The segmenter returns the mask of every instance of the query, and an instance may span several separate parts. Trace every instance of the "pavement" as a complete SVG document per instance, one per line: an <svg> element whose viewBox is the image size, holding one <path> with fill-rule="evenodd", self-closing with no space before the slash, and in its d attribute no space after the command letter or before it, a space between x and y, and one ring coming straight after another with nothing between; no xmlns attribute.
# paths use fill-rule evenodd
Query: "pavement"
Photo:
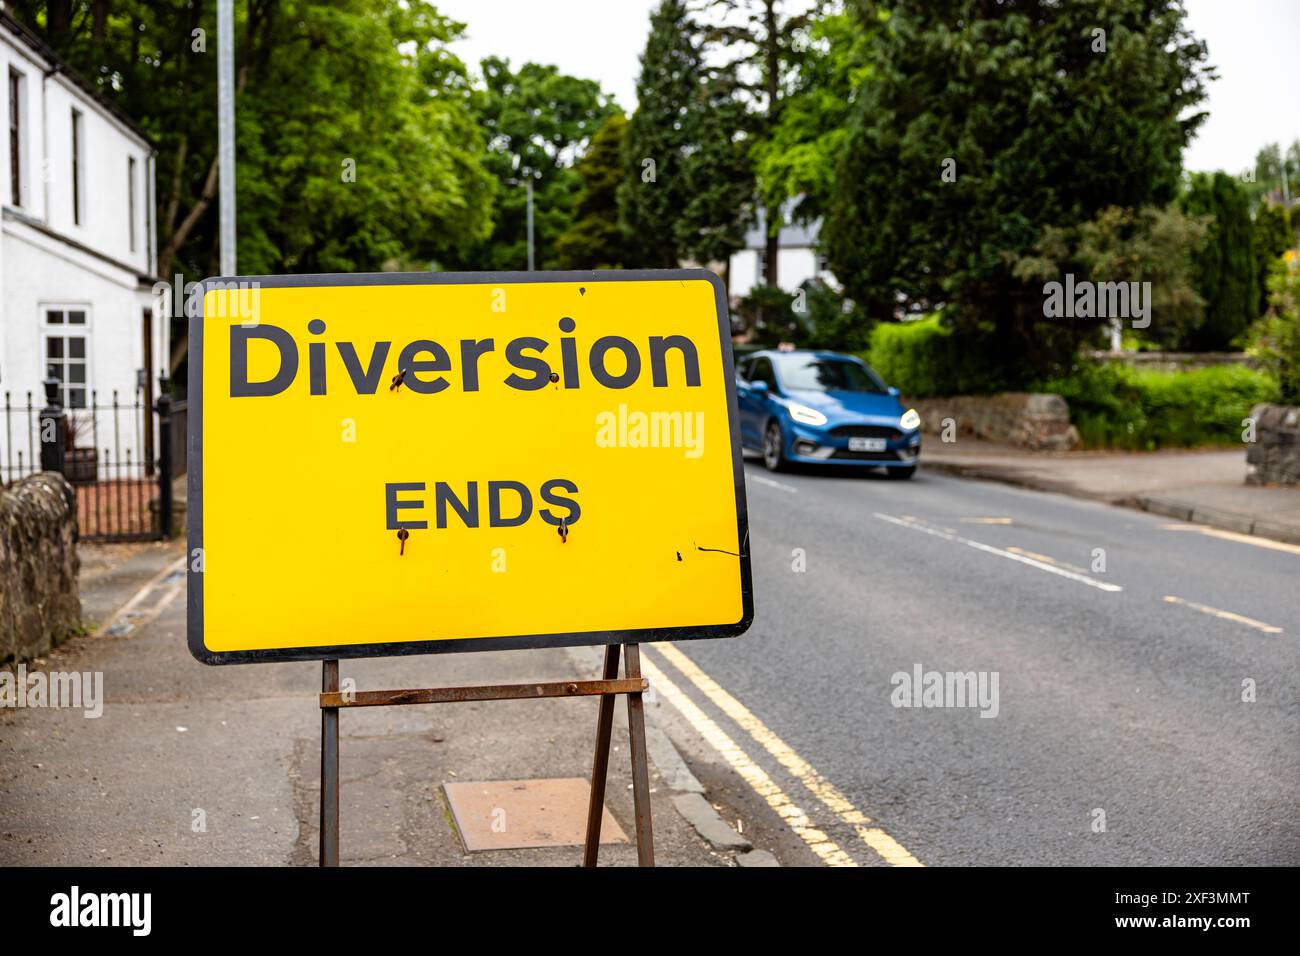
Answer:
<svg viewBox="0 0 1300 956"><path fill-rule="evenodd" d="M924 466L933 470L1099 500L1211 526L1236 533L1251 534L1300 545L1300 487L1255 486L1245 484L1246 466L1243 450L1169 450L1153 452L1036 452L971 438L961 438L953 443L928 442L923 453Z"/></svg>
<svg viewBox="0 0 1300 956"><path fill-rule="evenodd" d="M208 667L193 660L185 645L184 544L82 545L82 597L88 630L27 669L103 673L106 703L99 719L72 709L0 709L0 865L316 865L319 815L319 663ZM341 862L345 865L577 865L582 853L576 846L467 852L451 815L444 783L590 777L597 701L576 699L371 708L341 714ZM657 724L654 703L647 707L654 839L660 866L775 865L775 859L735 832L702 795L702 787ZM340 676L355 679L359 690L598 677L602 653L599 647L344 661ZM606 805L624 834L634 836L625 704L616 708ZM634 842L601 846L601 865L636 865ZM529 820L501 815L504 828L528 826ZM586 817L583 804L567 808Z"/></svg>

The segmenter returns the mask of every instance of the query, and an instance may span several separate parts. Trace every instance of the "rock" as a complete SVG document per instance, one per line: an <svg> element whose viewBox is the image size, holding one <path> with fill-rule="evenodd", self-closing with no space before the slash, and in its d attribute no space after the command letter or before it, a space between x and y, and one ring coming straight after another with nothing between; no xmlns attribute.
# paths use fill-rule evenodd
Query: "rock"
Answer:
<svg viewBox="0 0 1300 956"><path fill-rule="evenodd" d="M1268 404L1259 404L1252 409L1250 417L1255 423L1255 440L1247 445L1246 459L1248 467L1246 481L1250 484L1270 484L1293 485L1300 483L1300 407Z"/></svg>

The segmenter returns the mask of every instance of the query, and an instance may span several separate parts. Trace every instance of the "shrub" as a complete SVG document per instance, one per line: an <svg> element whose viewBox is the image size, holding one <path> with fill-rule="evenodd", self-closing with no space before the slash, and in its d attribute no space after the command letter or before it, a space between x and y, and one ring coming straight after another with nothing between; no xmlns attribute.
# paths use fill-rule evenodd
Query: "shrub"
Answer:
<svg viewBox="0 0 1300 956"><path fill-rule="evenodd" d="M1250 352L1259 358L1279 383L1281 403L1300 406L1300 261L1279 258L1271 271L1267 281L1270 311L1252 327Z"/></svg>
<svg viewBox="0 0 1300 956"><path fill-rule="evenodd" d="M1077 367L1070 376L1044 383L1041 390L1062 395L1070 404L1071 416L1085 447L1148 450L1160 448L1240 444L1243 422L1254 404L1278 400L1278 385L1270 375L1240 366L1220 366L1177 372L1137 370L1118 363L1088 364Z"/></svg>
<svg viewBox="0 0 1300 956"><path fill-rule="evenodd" d="M944 325L940 316L936 314L920 320L898 323L879 323L871 332L870 347L862 356L889 384L899 388L906 396L915 398L964 394L987 394L1003 391L1014 378L993 356L1001 355L994 333L959 333Z"/></svg>

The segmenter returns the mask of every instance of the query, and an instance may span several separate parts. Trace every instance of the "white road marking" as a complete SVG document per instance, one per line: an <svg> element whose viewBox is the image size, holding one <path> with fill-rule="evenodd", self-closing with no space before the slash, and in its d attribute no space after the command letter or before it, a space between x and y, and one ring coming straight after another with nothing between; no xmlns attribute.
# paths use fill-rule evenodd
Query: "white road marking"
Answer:
<svg viewBox="0 0 1300 956"><path fill-rule="evenodd" d="M875 517L885 521L970 547L988 553L1004 557L1035 568L1111 593L1123 591L1121 586L1097 580L1091 577L1005 550L966 538L960 535L928 527L918 522L905 520L876 512Z"/></svg>
<svg viewBox="0 0 1300 956"><path fill-rule="evenodd" d="M1180 605L1226 620L1242 624L1272 634L1283 633L1283 628L1267 624L1252 618L1199 603L1183 599L1167 594L1163 599L1165 603Z"/></svg>
<svg viewBox="0 0 1300 956"><path fill-rule="evenodd" d="M766 477L761 475L748 475L747 479L763 485L775 488L790 493L798 493L798 488Z"/></svg>
<svg viewBox="0 0 1300 956"><path fill-rule="evenodd" d="M1277 541L1253 535L1249 535L1200 525L1172 523L1162 525L1162 529L1178 531L1195 531L1205 535L1236 542L1288 553L1300 556L1300 546Z"/></svg>

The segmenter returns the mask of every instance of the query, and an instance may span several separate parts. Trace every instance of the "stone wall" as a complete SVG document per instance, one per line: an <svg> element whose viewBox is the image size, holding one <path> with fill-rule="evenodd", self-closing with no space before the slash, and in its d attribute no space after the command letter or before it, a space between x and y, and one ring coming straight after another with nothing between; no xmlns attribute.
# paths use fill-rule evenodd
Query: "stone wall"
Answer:
<svg viewBox="0 0 1300 956"><path fill-rule="evenodd" d="M1255 441L1247 445L1247 483L1295 485L1300 483L1300 408L1269 404L1259 404L1252 409L1251 416L1255 423Z"/></svg>
<svg viewBox="0 0 1300 956"><path fill-rule="evenodd" d="M964 435L1039 451L1065 451L1078 447L1080 442L1077 430L1071 423L1068 403L1060 395L1041 393L1006 393L992 396L964 396L918 399L910 402L921 414L924 432L943 435L945 419L953 419L956 435Z"/></svg>
<svg viewBox="0 0 1300 956"><path fill-rule="evenodd" d="M1096 360L1124 364L1140 369L1169 372L1174 372L1220 366L1239 366L1252 369L1258 369L1262 366L1258 358L1242 352L1205 352L1195 353L1156 351L1115 353L1106 351L1092 351L1085 354Z"/></svg>
<svg viewBox="0 0 1300 956"><path fill-rule="evenodd" d="M46 472L30 476L0 489L0 662L11 660L25 661L45 653L71 635L80 625L81 609L78 591L77 523L75 495L71 486L60 474Z"/></svg>

